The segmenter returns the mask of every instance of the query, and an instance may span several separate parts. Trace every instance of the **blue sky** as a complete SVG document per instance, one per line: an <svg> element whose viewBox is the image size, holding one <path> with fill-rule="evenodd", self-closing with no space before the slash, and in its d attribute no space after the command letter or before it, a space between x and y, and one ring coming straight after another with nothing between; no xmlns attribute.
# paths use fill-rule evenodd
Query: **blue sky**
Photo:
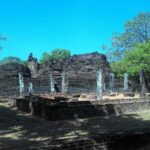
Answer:
<svg viewBox="0 0 150 150"><path fill-rule="evenodd" d="M3 51L0 52L0 60L4 57L11 56L15 56L19 57L24 60L26 60L30 52L31 52L39 59L44 51L50 51L56 48L60 48L67 49L71 50L72 54L79 54L97 51L101 53L106 53L101 50L101 44L110 45L110 39L113 32L122 32L124 23L128 20L132 18L141 12L146 12L150 11L150 0L0 0L0 33L8 38L5 42L0 42L3 47Z"/></svg>

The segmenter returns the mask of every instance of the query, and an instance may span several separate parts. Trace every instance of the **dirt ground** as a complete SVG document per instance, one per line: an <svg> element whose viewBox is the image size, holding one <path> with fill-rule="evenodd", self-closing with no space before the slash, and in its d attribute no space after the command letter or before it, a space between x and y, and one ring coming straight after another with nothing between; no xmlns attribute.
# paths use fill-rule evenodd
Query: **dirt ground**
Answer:
<svg viewBox="0 0 150 150"><path fill-rule="evenodd" d="M51 149L52 146L56 146L59 142L56 141L60 140L65 139L69 141L78 138L86 137L87 136L114 132L117 133L128 132L133 131L137 132L150 131L150 111L140 113L124 115L120 116L115 116L102 118L100 117L88 119L75 119L77 120L51 122L40 118L34 117L29 114L17 111L16 109L11 107L8 101L1 100L0 103L0 150L38 150Z"/></svg>

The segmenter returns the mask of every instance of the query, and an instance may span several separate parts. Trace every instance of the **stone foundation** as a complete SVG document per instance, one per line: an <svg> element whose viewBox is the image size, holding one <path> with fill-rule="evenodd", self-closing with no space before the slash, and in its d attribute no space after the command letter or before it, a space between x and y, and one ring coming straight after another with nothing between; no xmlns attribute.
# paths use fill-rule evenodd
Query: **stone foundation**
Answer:
<svg viewBox="0 0 150 150"><path fill-rule="evenodd" d="M150 100L148 99L130 100L121 100L110 102L111 101L106 102L102 102L94 101L96 102L86 101L79 101L75 102L61 101L52 100L35 96L33 97L28 97L30 96L23 98L19 98L15 100L16 106L19 110L29 113L30 113L35 116L41 117L46 119L49 120L55 121L60 120L78 119L94 117L100 117L125 114L132 113L134 113L147 110L150 109Z"/></svg>

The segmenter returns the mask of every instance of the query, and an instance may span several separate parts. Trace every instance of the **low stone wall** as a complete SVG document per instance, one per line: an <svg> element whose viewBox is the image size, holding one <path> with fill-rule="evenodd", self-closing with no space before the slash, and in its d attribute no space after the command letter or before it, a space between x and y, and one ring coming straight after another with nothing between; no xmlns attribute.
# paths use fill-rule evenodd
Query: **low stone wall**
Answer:
<svg viewBox="0 0 150 150"><path fill-rule="evenodd" d="M132 113L143 111L150 109L150 101L149 99L131 100L121 101L109 103L102 102L100 103L97 101L93 102L87 101L79 101L75 102L59 101L52 100L39 97L26 97L24 98L16 99L16 105L18 109L25 112L30 113L35 116L37 116L50 120L55 121L60 120L64 120L80 118L101 117L114 115L118 115Z"/></svg>

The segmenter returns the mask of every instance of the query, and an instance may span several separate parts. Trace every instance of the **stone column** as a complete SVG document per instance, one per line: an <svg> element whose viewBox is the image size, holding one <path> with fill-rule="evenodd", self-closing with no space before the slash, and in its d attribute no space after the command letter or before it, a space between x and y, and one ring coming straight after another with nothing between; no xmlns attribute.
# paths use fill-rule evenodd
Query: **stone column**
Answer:
<svg viewBox="0 0 150 150"><path fill-rule="evenodd" d="M110 86L109 84L110 88L110 92L111 94L114 90L114 73L110 73Z"/></svg>
<svg viewBox="0 0 150 150"><path fill-rule="evenodd" d="M126 72L124 75L124 92L127 92L128 88L128 74Z"/></svg>
<svg viewBox="0 0 150 150"><path fill-rule="evenodd" d="M24 92L24 83L23 74L21 73L19 73L19 84L20 96L23 96Z"/></svg>
<svg viewBox="0 0 150 150"><path fill-rule="evenodd" d="M54 78L54 74L53 69L50 73L50 83L51 93L55 93L55 86L54 83L55 85L54 81L55 83Z"/></svg>
<svg viewBox="0 0 150 150"><path fill-rule="evenodd" d="M105 82L103 77L103 92L107 91L106 90L106 87Z"/></svg>
<svg viewBox="0 0 150 150"><path fill-rule="evenodd" d="M97 94L96 92L97 96L97 100L101 100L103 95L103 73L102 68L98 68L97 73Z"/></svg>
<svg viewBox="0 0 150 150"><path fill-rule="evenodd" d="M29 82L29 95L32 95L33 93L33 86L32 82Z"/></svg>
<svg viewBox="0 0 150 150"><path fill-rule="evenodd" d="M68 92L68 72L65 70L63 70L62 75L62 93L64 94Z"/></svg>
<svg viewBox="0 0 150 150"><path fill-rule="evenodd" d="M146 91L145 83L144 76L144 71L141 70L140 73L140 96L144 96Z"/></svg>

